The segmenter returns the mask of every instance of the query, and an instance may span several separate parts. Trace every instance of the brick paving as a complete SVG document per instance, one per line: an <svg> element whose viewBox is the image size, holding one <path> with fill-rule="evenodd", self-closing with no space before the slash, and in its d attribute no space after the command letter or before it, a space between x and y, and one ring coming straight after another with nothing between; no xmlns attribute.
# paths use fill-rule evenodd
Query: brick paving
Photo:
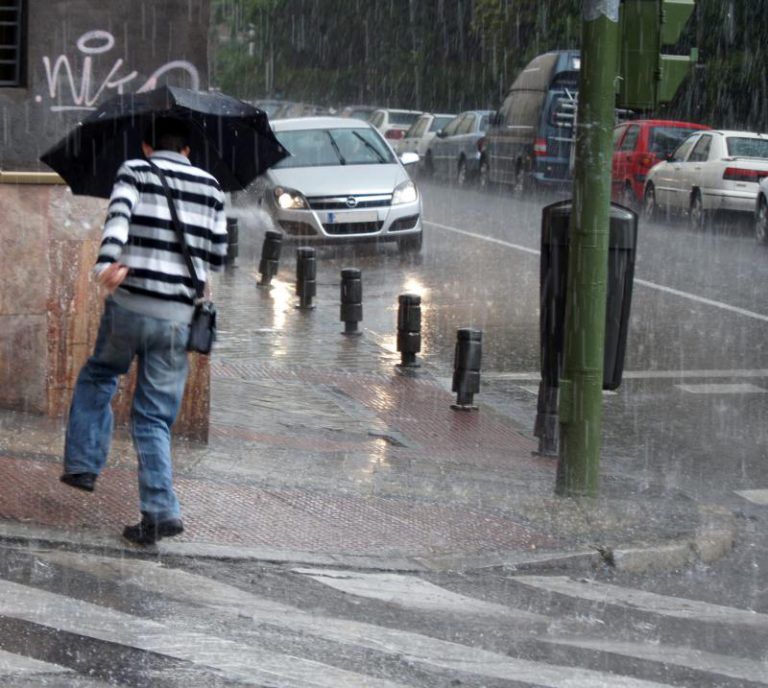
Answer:
<svg viewBox="0 0 768 688"><path fill-rule="evenodd" d="M381 344L381 334L393 325L393 306L386 297L374 295L366 304L366 325L360 338L343 338L338 320L338 286L320 265L318 307L310 313L294 310L288 274L273 290L257 289L254 270L241 268L228 272L217 290L221 322L221 338L211 362L212 394L210 441L207 446L178 443L175 449L176 482L187 529L177 540L183 543L373 557L466 555L566 548L573 543L562 527L552 527L557 519L530 518L530 505L553 495L555 463L533 456L533 438L513 427L509 419L487 406L474 413L451 410L452 396L439 381L447 373L430 365L403 374L394 367L398 357ZM137 518L136 475L128 441L119 432L113 454L92 496L66 487L58 481L63 428L16 414L12 419L0 416L0 429L14 429L0 436L0 517L8 522L49 527L63 532L113 534Z"/></svg>

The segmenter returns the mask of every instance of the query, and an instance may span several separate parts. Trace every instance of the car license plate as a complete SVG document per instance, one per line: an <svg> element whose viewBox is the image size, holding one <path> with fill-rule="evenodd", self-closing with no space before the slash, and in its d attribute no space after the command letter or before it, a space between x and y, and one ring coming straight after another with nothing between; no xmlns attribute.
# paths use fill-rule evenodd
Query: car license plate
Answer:
<svg viewBox="0 0 768 688"><path fill-rule="evenodd" d="M374 210L372 211L328 211L326 215L326 224L360 223L373 222L378 221L378 212Z"/></svg>

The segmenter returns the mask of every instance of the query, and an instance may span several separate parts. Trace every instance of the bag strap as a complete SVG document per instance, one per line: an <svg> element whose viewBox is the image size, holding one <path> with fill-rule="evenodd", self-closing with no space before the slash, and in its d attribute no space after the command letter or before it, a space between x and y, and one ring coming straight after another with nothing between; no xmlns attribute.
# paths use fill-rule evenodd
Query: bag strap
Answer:
<svg viewBox="0 0 768 688"><path fill-rule="evenodd" d="M197 301L204 300L204 285L197 276L189 249L185 239L184 229L177 212L175 204L173 201L168 183L164 173L158 165L148 160L150 166L160 179L166 197L168 202L172 222L191 278L196 292Z"/></svg>

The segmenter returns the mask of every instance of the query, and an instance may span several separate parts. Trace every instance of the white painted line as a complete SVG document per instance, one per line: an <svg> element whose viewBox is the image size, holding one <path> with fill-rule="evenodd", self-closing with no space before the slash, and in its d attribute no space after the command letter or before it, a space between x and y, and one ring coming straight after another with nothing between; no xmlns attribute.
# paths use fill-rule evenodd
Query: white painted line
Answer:
<svg viewBox="0 0 768 688"><path fill-rule="evenodd" d="M0 650L0 676L4 677L43 674L55 674L72 672L71 670L65 667Z"/></svg>
<svg viewBox="0 0 768 688"><path fill-rule="evenodd" d="M685 392L693 394L706 394L710 395L731 394L764 394L768 390L749 383L702 383L700 384L680 384L674 386Z"/></svg>
<svg viewBox="0 0 768 688"><path fill-rule="evenodd" d="M362 573L350 570L338 570L307 568L298 568L292 570L330 587L348 594L382 601L409 609L416 609L426 611L443 611L461 614L522 618L528 620L545 622L544 616L513 610L503 605L491 603L461 595L415 577L388 573Z"/></svg>
<svg viewBox="0 0 768 688"><path fill-rule="evenodd" d="M678 296L700 304L706 305L764 322L768 322L768 315L766 315L738 307L719 301L699 296L694 294L641 279L635 278L633 283L673 295ZM464 230L454 227L426 220L422 223L444 230L502 246L534 255L540 255L540 250L513 243Z"/></svg>
<svg viewBox="0 0 768 688"><path fill-rule="evenodd" d="M694 369L690 370L659 370L637 371L624 371L623 379L711 379L724 378L728 379L739 378L768 378L768 369L759 369L751 370L743 369L721 370L701 370ZM488 371L482 373L482 379L492 380L527 381L537 381L541 379L541 375L539 371L523 372L510 372Z"/></svg>
<svg viewBox="0 0 768 688"><path fill-rule="evenodd" d="M252 617L255 624L289 629L298 633L393 656L399 660L428 670L436 668L519 683L528 683L543 688L668 688L668 685L598 671L566 666L553 665L510 657L506 655L398 629L307 612L251 594L243 590L198 575L163 567L155 562L139 560L121 560L63 552L50 552L39 557L124 584L128 584L198 607L202 605L235 618ZM377 685L373 683L360 683L360 687Z"/></svg>
<svg viewBox="0 0 768 688"><path fill-rule="evenodd" d="M586 639L576 640L543 638L544 642L569 647L581 648L597 652L617 655L676 666L684 667L716 676L720 676L765 685L768 678L768 663L737 657L726 656L689 648L668 646L657 643L639 643L615 641L604 639Z"/></svg>
<svg viewBox="0 0 768 688"><path fill-rule="evenodd" d="M521 389L534 395L538 396L538 392L539 390L538 386L520 386L520 390ZM608 390L603 390L603 396L616 396L619 392Z"/></svg>
<svg viewBox="0 0 768 688"><path fill-rule="evenodd" d="M729 607L688 599L668 596L582 579L577 580L560 576L514 576L511 580L528 587L604 605L614 605L666 617L693 620L700 623L725 623L743 626L758 630L768 630L768 615L737 608Z"/></svg>
<svg viewBox="0 0 768 688"><path fill-rule="evenodd" d="M266 684L282 688L359 688L363 686L373 688L406 688L401 684L374 678L336 668L319 662L265 650L254 645L247 645L188 630L184 623L161 623L131 615L77 599L7 581L0 580L0 615L25 620L38 625L166 656L209 669L226 678L242 683L260 686Z"/></svg>
<svg viewBox="0 0 768 688"><path fill-rule="evenodd" d="M753 503L759 505L768 506L768 489L754 489L750 490L736 491L736 494Z"/></svg>

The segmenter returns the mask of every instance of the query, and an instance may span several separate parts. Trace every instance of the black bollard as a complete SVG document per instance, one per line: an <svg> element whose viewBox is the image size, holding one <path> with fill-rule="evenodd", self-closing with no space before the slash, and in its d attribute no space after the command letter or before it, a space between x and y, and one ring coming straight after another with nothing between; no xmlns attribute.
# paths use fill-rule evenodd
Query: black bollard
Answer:
<svg viewBox="0 0 768 688"><path fill-rule="evenodd" d="M341 270L340 304L340 320L344 322L345 328L343 334L348 335L357 335L361 334L358 330L358 322L363 319L362 289L361 271L356 268L345 268Z"/></svg>
<svg viewBox="0 0 768 688"><path fill-rule="evenodd" d="M239 255L239 231L238 220L237 218L227 217L226 219L228 240L226 262L227 266L231 267L235 267L236 260Z"/></svg>
<svg viewBox="0 0 768 688"><path fill-rule="evenodd" d="M310 309L314 308L312 301L316 293L316 266L315 249L310 247L298 247L297 252L296 279L296 293L299 297L298 309Z"/></svg>
<svg viewBox="0 0 768 688"><path fill-rule="evenodd" d="M480 374L482 347L482 331L469 328L462 328L457 330L457 339L455 351L454 368L452 391L457 393L457 401L451 407L460 410L476 410L477 407L473 405L474 394L478 393L480 388Z"/></svg>
<svg viewBox="0 0 768 688"><path fill-rule="evenodd" d="M421 349L421 296L416 294L401 294L398 298L397 339L397 349L401 354L400 367L419 367L416 356Z"/></svg>
<svg viewBox="0 0 768 688"><path fill-rule="evenodd" d="M272 279L278 272L282 241L282 236L281 232L269 230L265 234L259 266L259 270L261 277L258 286L269 286Z"/></svg>

